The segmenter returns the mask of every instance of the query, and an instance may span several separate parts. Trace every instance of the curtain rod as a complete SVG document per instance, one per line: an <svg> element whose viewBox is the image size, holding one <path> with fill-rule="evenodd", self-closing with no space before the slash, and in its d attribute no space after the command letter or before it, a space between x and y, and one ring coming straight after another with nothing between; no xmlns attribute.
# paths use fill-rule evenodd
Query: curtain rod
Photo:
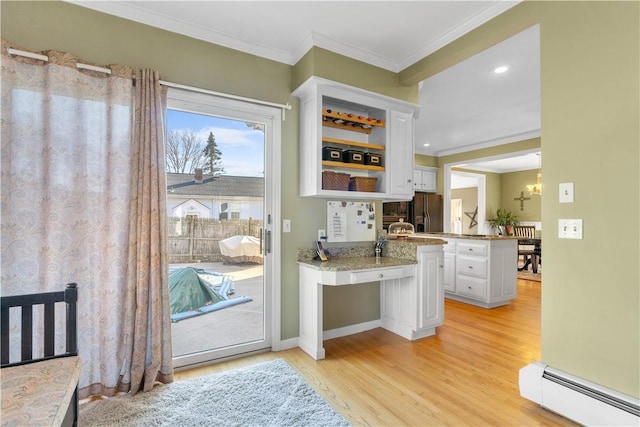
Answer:
<svg viewBox="0 0 640 427"><path fill-rule="evenodd" d="M252 98L245 97L198 88L171 82L160 80L160 84L169 87L200 93L248 102L261 105L276 107L281 109L283 122L285 119L285 111L293 109L289 103L285 104L275 103ZM11 48L7 48L7 52L11 55L16 55L48 62L48 56ZM111 69L82 63L77 63L76 66L79 69L84 69L111 74Z"/></svg>
<svg viewBox="0 0 640 427"><path fill-rule="evenodd" d="M11 55L23 56L28 58L40 60L46 62L49 60L48 56L11 48L7 48L7 52ZM77 62L75 66L79 69L83 69L95 71L100 72L107 74L111 74L111 69Z"/></svg>

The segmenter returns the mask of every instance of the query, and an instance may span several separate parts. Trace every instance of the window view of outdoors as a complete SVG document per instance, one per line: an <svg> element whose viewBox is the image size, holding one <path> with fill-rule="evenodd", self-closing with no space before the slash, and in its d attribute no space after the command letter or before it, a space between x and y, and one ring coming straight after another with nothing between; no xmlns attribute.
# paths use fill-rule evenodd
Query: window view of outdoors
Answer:
<svg viewBox="0 0 640 427"><path fill-rule="evenodd" d="M166 143L168 246L170 265L169 283L171 304L173 355L177 357L213 351L261 340L264 336L264 296L261 231L263 226L264 184L264 130L263 125L168 109L167 114L167 134Z"/></svg>

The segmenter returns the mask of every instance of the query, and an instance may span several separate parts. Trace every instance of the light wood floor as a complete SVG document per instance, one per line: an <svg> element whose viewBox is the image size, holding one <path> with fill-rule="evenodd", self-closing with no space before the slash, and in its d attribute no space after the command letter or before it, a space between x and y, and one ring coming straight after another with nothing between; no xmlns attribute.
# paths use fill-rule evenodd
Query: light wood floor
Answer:
<svg viewBox="0 0 640 427"><path fill-rule="evenodd" d="M352 425L391 426L489 426L570 426L577 425L519 396L518 373L520 368L540 358L540 282L518 280L518 298L508 306L487 310L446 299L444 325L438 328L436 336L412 342L382 329L325 341L326 359L317 362L297 348L275 353L267 353L179 372L174 376L179 380L250 365L278 358L284 359L295 369Z"/></svg>

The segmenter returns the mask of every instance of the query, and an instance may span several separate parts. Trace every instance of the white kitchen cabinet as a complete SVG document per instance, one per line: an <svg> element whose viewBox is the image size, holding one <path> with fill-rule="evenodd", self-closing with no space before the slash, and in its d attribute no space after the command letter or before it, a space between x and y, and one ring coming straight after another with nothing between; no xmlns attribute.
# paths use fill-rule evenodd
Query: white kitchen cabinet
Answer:
<svg viewBox="0 0 640 427"><path fill-rule="evenodd" d="M431 192L436 192L437 188L437 168L420 166L414 168L413 175L413 187L414 191Z"/></svg>
<svg viewBox="0 0 640 427"><path fill-rule="evenodd" d="M444 287L445 291L451 292L455 292L455 264L456 260L455 257L455 253L450 253L444 252Z"/></svg>
<svg viewBox="0 0 640 427"><path fill-rule="evenodd" d="M435 334L435 327L442 325L444 317L444 254L442 250L436 251L433 245L429 246L421 246L417 247L418 267L416 278L418 281L418 324L417 332L424 336Z"/></svg>
<svg viewBox="0 0 640 427"><path fill-rule="evenodd" d="M416 267L416 275L412 277L381 281L381 317L382 327L408 339L413 340L436 334L436 327L442 325L444 318L444 289L443 285L444 259L441 245L425 245L416 247L416 255L418 263Z"/></svg>
<svg viewBox="0 0 640 427"><path fill-rule="evenodd" d="M366 200L410 200L413 196L414 120L420 110L418 105L375 93L313 76L306 81L292 93L300 99L300 196ZM368 189L348 187L341 185L350 179L356 180L351 185L358 185L363 182L375 183L374 187Z"/></svg>
<svg viewBox="0 0 640 427"><path fill-rule="evenodd" d="M511 239L490 239L486 240L474 239L459 239L446 236L445 239L451 244L455 244L455 253L446 251L445 255L445 297L465 302L487 308L491 308L507 304L517 296L517 240Z"/></svg>
<svg viewBox="0 0 640 427"><path fill-rule="evenodd" d="M413 197L411 165L413 165L414 157L413 143L414 139L414 126L413 113L405 113L397 111L391 111L389 123L390 147L386 152L388 173L386 178L389 186L389 197L392 198L396 196L402 200ZM411 148L406 147L407 141L411 141ZM395 148L404 144L403 148Z"/></svg>

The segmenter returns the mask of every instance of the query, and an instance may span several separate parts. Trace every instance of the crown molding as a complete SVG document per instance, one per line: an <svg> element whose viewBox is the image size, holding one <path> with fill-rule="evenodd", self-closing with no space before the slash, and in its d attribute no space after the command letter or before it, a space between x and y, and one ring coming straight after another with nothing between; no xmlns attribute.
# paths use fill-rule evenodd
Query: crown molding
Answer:
<svg viewBox="0 0 640 427"><path fill-rule="evenodd" d="M236 37L232 37L209 28L180 20L174 17L149 11L136 6L134 4L114 1L66 0L63 1L90 9L172 32L250 54L290 65L294 65L292 53L286 51L258 44L252 41Z"/></svg>
<svg viewBox="0 0 640 427"><path fill-rule="evenodd" d="M418 61L424 58L476 28L522 2L522 0L514 0L512 1L495 1L455 27L451 29L440 37L426 43L419 49L412 54L402 59L398 65L400 71L412 65Z"/></svg>
<svg viewBox="0 0 640 427"><path fill-rule="evenodd" d="M431 150L426 150L421 147L415 147L415 153L425 155L439 157L487 148L495 146L507 144L542 136L540 128L528 131L485 141L458 146L454 148L437 151Z"/></svg>
<svg viewBox="0 0 640 427"><path fill-rule="evenodd" d="M319 47L368 64L394 72L399 72L398 64L395 60L382 56L333 39L316 32L310 32L310 39L313 46Z"/></svg>
<svg viewBox="0 0 640 427"><path fill-rule="evenodd" d="M171 16L153 12L137 6L132 2L76 0L63 0L69 3L97 11L162 29L250 54L294 66L312 47L317 46L389 71L398 72L427 56L470 31L521 2L523 0L503 1L495 1L442 36L426 43L417 51L403 59L399 62L395 59L364 50L312 31L292 52L267 46L248 40L221 33L206 27L183 21Z"/></svg>

